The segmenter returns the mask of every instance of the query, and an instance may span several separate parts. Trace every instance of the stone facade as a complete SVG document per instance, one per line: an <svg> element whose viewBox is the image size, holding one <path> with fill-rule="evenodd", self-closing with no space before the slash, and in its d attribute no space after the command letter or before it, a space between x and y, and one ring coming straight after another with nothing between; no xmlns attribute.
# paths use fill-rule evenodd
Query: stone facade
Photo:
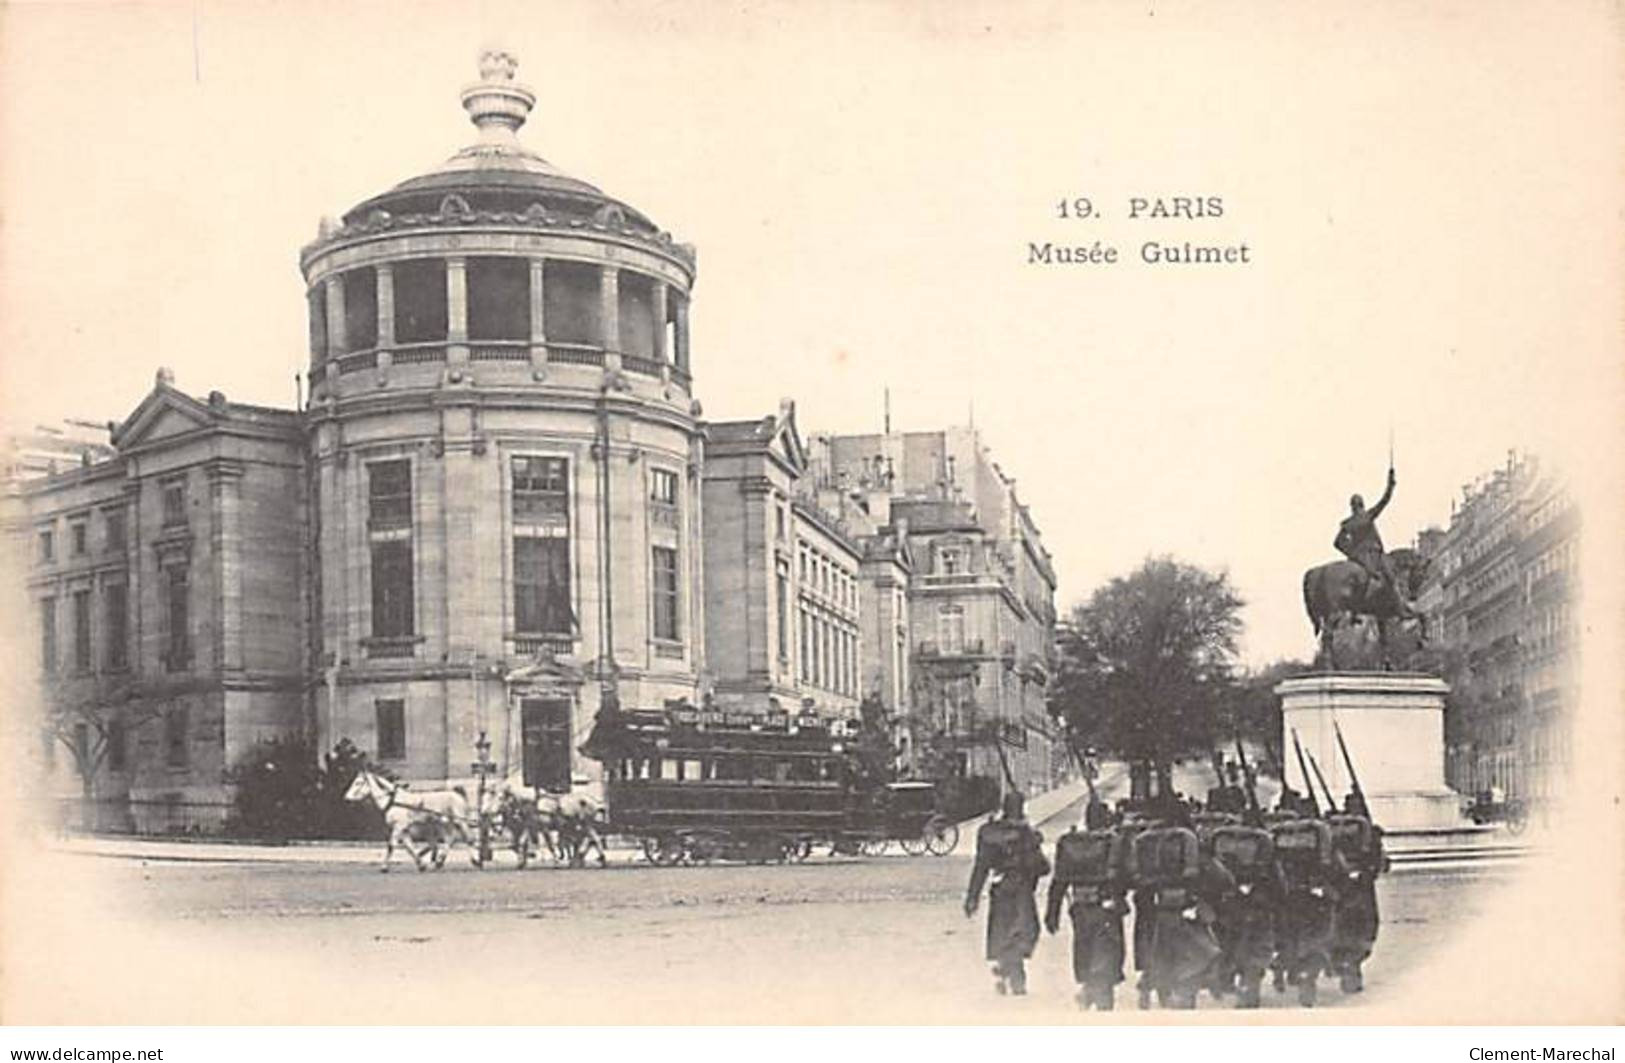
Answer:
<svg viewBox="0 0 1625 1063"><path fill-rule="evenodd" d="M11 484L5 518L26 565L56 775L66 797L80 794L75 774L136 830L218 829L232 800L228 775L266 739L298 735L324 751L345 738L403 778L427 787L473 783L482 735L497 776L555 791L602 770L578 751L601 710L717 703L736 712L796 711L852 719L867 696L898 717L916 712L922 662L965 661L976 670L975 696L1002 728L1020 786L1041 790L1051 774L1043 708L1054 580L1034 526L971 433L895 441L909 476L947 452L958 456L968 502L886 487L863 497L839 489L827 457L809 454L789 403L761 421L704 423L694 395L687 320L696 254L632 207L555 168L516 140L535 97L513 80L512 58L490 52L463 100L480 138L443 164L325 221L300 256L309 316L309 399L302 410L273 410L181 393L166 372L139 407L73 467ZM951 601L967 612L965 636L947 649L936 633L938 610ZM950 536L967 536L963 570L939 568ZM932 524L931 505L965 510L948 528Z"/></svg>
<svg viewBox="0 0 1625 1063"><path fill-rule="evenodd" d="M754 421L707 424L704 507L708 528L705 544L708 664L718 704L731 711L810 711L829 716L854 718L863 692L862 551L839 520L821 511L805 491L806 454L795 424L794 405L786 401L777 414Z"/></svg>
<svg viewBox="0 0 1625 1063"><path fill-rule="evenodd" d="M910 653L906 671L907 714L915 718L914 736L937 731L937 743L958 744L959 771L1001 778L1007 765L1017 787L1031 794L1048 789L1066 769L1065 753L1048 714L1045 696L1054 665L1055 575L1035 522L1016 494L1015 484L996 464L974 428L957 427L934 432L812 436L809 448L819 496L866 514L869 520L904 543L909 558L906 603Z"/></svg>
<svg viewBox="0 0 1625 1063"><path fill-rule="evenodd" d="M26 584L47 724L45 754L57 767L58 794L94 797L103 824L149 830L217 830L224 818L224 771L260 742L301 726L307 677L301 633L307 609L303 448L298 414L232 403L216 392L204 403L177 391L163 373L153 393L112 434L112 458L26 483L12 501L6 523L27 552Z"/></svg>
<svg viewBox="0 0 1625 1063"><path fill-rule="evenodd" d="M1571 755L1571 714L1577 698L1576 570L1580 516L1563 483L1531 457L1511 455L1506 465L1466 488L1447 528L1424 533L1422 549L1433 557L1428 583L1419 599L1433 638L1449 650L1454 688L1446 721L1446 769L1449 785L1468 795L1496 788L1510 798L1548 798L1564 774Z"/></svg>

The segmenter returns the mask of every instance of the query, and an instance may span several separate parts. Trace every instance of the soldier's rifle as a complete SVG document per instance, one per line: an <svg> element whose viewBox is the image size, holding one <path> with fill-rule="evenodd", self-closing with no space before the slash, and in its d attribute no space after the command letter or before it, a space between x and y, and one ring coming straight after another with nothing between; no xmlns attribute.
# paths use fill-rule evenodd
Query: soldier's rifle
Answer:
<svg viewBox="0 0 1625 1063"><path fill-rule="evenodd" d="M1352 793L1364 804L1364 795L1349 752L1337 721L1334 718L1333 722L1336 739L1349 776Z"/></svg>
<svg viewBox="0 0 1625 1063"><path fill-rule="evenodd" d="M1337 803L1312 753L1308 753L1308 760L1316 780L1318 781L1325 796L1327 804L1326 814L1331 815L1337 811Z"/></svg>
<svg viewBox="0 0 1625 1063"><path fill-rule="evenodd" d="M1003 776L1009 792L1020 792L1010 767L1005 753L1003 740L996 727L991 727L989 733L1002 770Z"/></svg>
<svg viewBox="0 0 1625 1063"><path fill-rule="evenodd" d="M1235 747L1243 775L1248 813L1248 819L1251 826L1262 827L1263 823L1262 810L1258 801L1256 791L1256 778L1246 755L1243 744L1238 734L1235 738Z"/></svg>
<svg viewBox="0 0 1625 1063"><path fill-rule="evenodd" d="M1066 743L1077 767L1086 784L1091 805L1099 800L1094 782L1085 759L1078 749L1075 737L1068 728L1066 735Z"/></svg>
<svg viewBox="0 0 1625 1063"><path fill-rule="evenodd" d="M1321 814L1318 801L1315 796L1300 740L1295 728L1292 731L1293 742L1300 769L1300 775L1305 785L1306 793L1315 818L1319 818Z"/></svg>

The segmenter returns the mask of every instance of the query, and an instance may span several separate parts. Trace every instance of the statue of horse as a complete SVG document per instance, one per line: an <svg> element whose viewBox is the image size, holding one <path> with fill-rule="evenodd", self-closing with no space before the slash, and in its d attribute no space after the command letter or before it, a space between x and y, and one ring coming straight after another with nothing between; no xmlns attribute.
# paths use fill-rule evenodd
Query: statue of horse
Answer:
<svg viewBox="0 0 1625 1063"><path fill-rule="evenodd" d="M1303 579L1304 604L1314 632L1320 643L1319 663L1327 667L1336 667L1333 637L1336 629L1361 617L1369 617L1375 622L1384 668L1394 667L1388 652L1389 624L1415 616L1395 590L1370 574L1364 567L1350 560L1339 560L1314 567L1305 572ZM1411 601L1419 594L1431 560L1413 548L1402 548L1388 552L1390 563L1400 585L1396 590Z"/></svg>

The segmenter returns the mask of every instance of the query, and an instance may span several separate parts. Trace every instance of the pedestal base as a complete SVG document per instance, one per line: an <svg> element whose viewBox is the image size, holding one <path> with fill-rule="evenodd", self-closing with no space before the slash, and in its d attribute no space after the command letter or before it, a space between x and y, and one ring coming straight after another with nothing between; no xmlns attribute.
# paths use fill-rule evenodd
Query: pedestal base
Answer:
<svg viewBox="0 0 1625 1063"><path fill-rule="evenodd" d="M1331 672L1286 679L1275 688L1282 701L1287 782L1301 792L1313 792L1323 806L1326 798L1312 767L1306 780L1299 769L1293 742L1294 732L1341 807L1353 786L1336 738L1340 730L1374 821L1387 830L1450 830L1462 824L1461 797L1443 784L1443 711L1448 685L1434 676L1401 673Z"/></svg>

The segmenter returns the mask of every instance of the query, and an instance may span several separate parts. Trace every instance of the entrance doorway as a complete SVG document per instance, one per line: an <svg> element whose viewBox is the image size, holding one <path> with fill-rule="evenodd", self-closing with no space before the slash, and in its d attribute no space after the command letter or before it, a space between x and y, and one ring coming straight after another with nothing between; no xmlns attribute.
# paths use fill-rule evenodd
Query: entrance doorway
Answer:
<svg viewBox="0 0 1625 1063"><path fill-rule="evenodd" d="M570 791L571 771L571 703L568 699L522 698L521 702L522 760L523 782L525 786L552 793L566 793Z"/></svg>

